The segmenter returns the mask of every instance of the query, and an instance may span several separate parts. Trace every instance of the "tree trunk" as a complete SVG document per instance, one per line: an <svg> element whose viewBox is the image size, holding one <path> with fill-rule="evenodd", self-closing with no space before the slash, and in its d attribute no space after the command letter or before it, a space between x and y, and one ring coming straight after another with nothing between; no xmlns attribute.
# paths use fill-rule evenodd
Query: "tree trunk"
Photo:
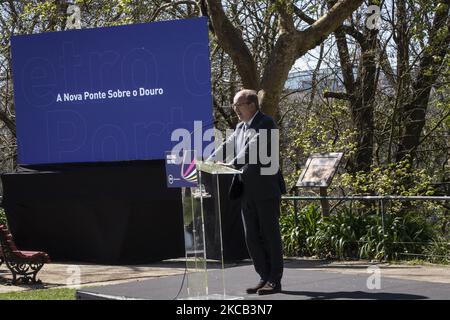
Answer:
<svg viewBox="0 0 450 320"><path fill-rule="evenodd" d="M354 160L351 166L354 172L359 171L369 171L372 164L373 155L374 133L374 100L377 87L376 72L377 74L376 58L378 29L370 30L366 29L365 36L365 42L361 49L361 61L360 72L357 81L357 96L355 97L355 104L351 106L353 120L357 133L357 149Z"/></svg>
<svg viewBox="0 0 450 320"><path fill-rule="evenodd" d="M450 43L449 16L448 18L450 0L443 0L438 5L430 34L428 47L426 47L420 60L418 75L412 86L413 97L408 104L404 105L402 115L403 115L402 122L403 133L400 137L399 145L396 156L397 161L404 160L409 153L411 162L414 157L420 142L420 137L424 126L427 109L432 87L440 74L439 70L447 53L447 49ZM442 36L444 30L446 33Z"/></svg>
<svg viewBox="0 0 450 320"><path fill-rule="evenodd" d="M355 140L357 147L355 154L349 161L349 169L351 172L364 171L369 171L372 164L372 160L374 133L374 101L375 93L377 88L376 77L377 70L376 65L376 54L378 50L378 41L377 43L378 30L374 29L370 30L366 28L363 34L352 27L342 26L335 31L336 40L344 84L349 102L349 106L352 117L352 124L356 132ZM354 81L353 66L351 62L346 35L346 33L350 34L359 44L361 48L361 54L357 79ZM329 1L329 6L333 5L335 1Z"/></svg>
<svg viewBox="0 0 450 320"><path fill-rule="evenodd" d="M267 114L276 117L280 97L290 70L296 59L296 48L291 44L296 41L295 35L290 33L283 33L279 38L268 60L261 82L261 88L259 95L262 111Z"/></svg>

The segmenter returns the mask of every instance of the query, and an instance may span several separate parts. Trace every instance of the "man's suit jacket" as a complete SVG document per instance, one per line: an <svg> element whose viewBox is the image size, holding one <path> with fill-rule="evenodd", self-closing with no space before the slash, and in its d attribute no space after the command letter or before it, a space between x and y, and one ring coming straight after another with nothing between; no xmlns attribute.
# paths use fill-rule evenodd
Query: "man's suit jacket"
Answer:
<svg viewBox="0 0 450 320"><path fill-rule="evenodd" d="M230 161L237 168L243 170L242 176L236 175L233 179L230 190L230 198L236 198L240 196L257 200L262 199L279 198L282 194L286 192L285 182L280 169L274 174L268 175L261 174L261 169L270 167L271 163L267 164L263 164L259 154L259 150L261 138L259 134L261 129L267 129L266 152L270 158L271 147L270 130L277 129L276 125L272 118L259 111L253 119L249 129L253 129L256 134L248 138L244 149L240 152L235 152L236 157ZM237 126L235 132L223 145L219 147L218 152L222 152L228 148L235 148L237 135L245 123L241 121ZM250 163L250 152L257 152L256 161L251 161L257 163ZM279 156L275 157L278 161ZM247 131L252 132L252 130Z"/></svg>

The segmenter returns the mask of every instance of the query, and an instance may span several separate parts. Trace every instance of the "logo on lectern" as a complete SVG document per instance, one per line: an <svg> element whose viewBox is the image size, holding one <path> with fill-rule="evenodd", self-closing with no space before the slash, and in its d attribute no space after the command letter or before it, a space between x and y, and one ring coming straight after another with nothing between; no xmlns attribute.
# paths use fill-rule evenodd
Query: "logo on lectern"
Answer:
<svg viewBox="0 0 450 320"><path fill-rule="evenodd" d="M189 150L190 151L184 151L183 157L178 154L171 151L166 152L166 173L167 187L170 188L193 187L197 187L197 174L195 156L193 151Z"/></svg>
<svg viewBox="0 0 450 320"><path fill-rule="evenodd" d="M181 177L185 180L192 183L196 183L197 181L197 174L195 158L191 156L193 155L186 152L183 157L183 159L181 167Z"/></svg>

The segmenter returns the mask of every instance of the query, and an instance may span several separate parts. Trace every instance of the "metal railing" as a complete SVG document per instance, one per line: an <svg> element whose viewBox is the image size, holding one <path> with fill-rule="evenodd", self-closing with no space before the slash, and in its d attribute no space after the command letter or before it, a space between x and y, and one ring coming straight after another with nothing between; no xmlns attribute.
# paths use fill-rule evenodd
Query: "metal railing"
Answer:
<svg viewBox="0 0 450 320"><path fill-rule="evenodd" d="M298 201L307 201L330 200L337 200L342 202L349 201L378 201L378 210L381 216L382 227L383 237L385 236L385 205L387 201L450 201L450 196L394 196L390 195L380 196L369 196L355 195L353 196L283 196L281 200L288 201L294 201L294 222L295 226L298 226ZM425 254L417 254L409 253L406 255L415 256L425 256ZM436 256L438 257L442 257L449 258L444 256ZM340 202L333 207L335 208ZM445 243L450 246L450 241L449 243ZM385 259L385 256L382 257Z"/></svg>
<svg viewBox="0 0 450 320"><path fill-rule="evenodd" d="M370 196L354 195L352 196L283 196L281 200L289 200L294 201L294 222L297 227L298 223L298 201L305 201L328 200L351 201L378 201L378 206L381 217L382 227L384 236L385 232L385 202L393 200L400 201L413 201L417 200L428 201L450 201L450 196L394 196L390 195L378 196Z"/></svg>

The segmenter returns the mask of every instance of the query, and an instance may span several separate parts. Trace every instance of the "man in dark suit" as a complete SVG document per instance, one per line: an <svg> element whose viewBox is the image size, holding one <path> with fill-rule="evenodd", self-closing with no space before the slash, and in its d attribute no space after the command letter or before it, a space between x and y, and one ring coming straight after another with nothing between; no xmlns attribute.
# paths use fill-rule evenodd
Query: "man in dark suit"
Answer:
<svg viewBox="0 0 450 320"><path fill-rule="evenodd" d="M241 90L234 96L233 109L241 121L231 136L216 151L208 160L215 160L218 154L225 152L234 156L225 160L225 164L232 165L243 171L242 175L235 175L230 190L230 198L241 198L243 222L247 247L256 271L260 277L260 281L253 287L247 289L247 293L256 293L260 295L276 293L281 291L281 280L283 272L283 264L282 245L279 224L281 194L286 192L285 183L278 164L278 147L273 154L271 147L278 146L278 130L272 118L262 113L259 109L258 97L256 91L250 90ZM264 151L268 157L264 157Z"/></svg>

